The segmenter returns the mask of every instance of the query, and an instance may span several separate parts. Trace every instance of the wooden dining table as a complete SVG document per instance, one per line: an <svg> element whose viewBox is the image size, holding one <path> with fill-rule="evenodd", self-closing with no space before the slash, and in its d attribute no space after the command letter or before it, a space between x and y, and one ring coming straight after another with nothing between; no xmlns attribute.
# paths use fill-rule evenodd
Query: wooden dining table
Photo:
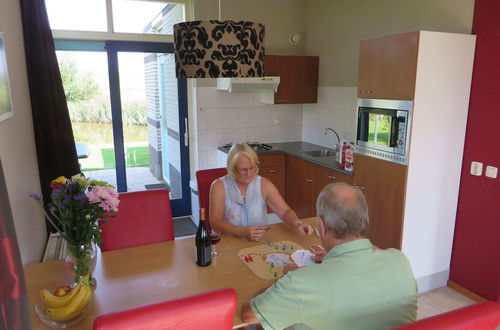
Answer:
<svg viewBox="0 0 500 330"><path fill-rule="evenodd" d="M97 283L92 303L84 319L70 328L73 329L92 329L93 320L100 315L217 289L231 287L237 291L237 307L234 319L234 328L246 326L240 317L241 306L258 290L272 285L275 281L262 279L256 276L253 272L236 254L241 249L277 241L286 240L296 242L305 248L320 243L319 239L314 233L309 236L299 234L282 223L271 225L272 229L267 231L260 242L253 242L238 238L223 236L216 248L220 253L208 267L198 267L195 263L195 241L193 237L171 241L99 253L96 268L93 275ZM73 273L66 262L60 260L24 266L24 270L33 327L35 329L51 329L42 323L35 311L35 304L42 304L39 295L40 290L45 288L53 291L56 287L73 282ZM302 220L317 228L317 218L308 218Z"/></svg>

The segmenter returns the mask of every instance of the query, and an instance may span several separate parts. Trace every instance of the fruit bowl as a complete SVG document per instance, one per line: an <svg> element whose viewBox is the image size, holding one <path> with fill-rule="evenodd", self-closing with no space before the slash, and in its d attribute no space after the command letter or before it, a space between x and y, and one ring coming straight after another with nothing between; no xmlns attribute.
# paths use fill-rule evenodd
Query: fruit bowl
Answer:
<svg viewBox="0 0 500 330"><path fill-rule="evenodd" d="M92 303L91 301L86 307L84 312L72 319L65 321L58 321L52 320L49 316L45 314L46 306L42 303L35 305L35 310L37 314L43 323L48 326L54 328L68 328L72 326L81 321L85 317L89 310Z"/></svg>

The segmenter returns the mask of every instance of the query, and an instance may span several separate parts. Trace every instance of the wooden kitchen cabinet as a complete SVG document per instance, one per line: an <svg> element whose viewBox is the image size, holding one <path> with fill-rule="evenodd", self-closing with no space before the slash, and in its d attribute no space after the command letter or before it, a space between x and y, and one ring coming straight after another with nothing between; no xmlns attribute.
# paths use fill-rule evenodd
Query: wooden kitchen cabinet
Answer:
<svg viewBox="0 0 500 330"><path fill-rule="evenodd" d="M264 70L266 76L280 76L280 83L277 91L272 100L264 99L263 102L277 104L294 104L317 103L318 72L319 68L319 56L295 56L273 55L265 55L265 66Z"/></svg>
<svg viewBox="0 0 500 330"><path fill-rule="evenodd" d="M321 166L315 165L314 174L314 203L316 202L317 198L324 187L330 183L343 182L350 184L352 184L352 176L347 175L340 172L329 169Z"/></svg>
<svg viewBox="0 0 500 330"><path fill-rule="evenodd" d="M353 179L353 184L361 188L365 195L369 210L369 219L370 223L368 236L373 244L382 249L389 248L394 248L401 249L406 185L407 167L402 165L362 155L355 154L354 160L355 168Z"/></svg>
<svg viewBox="0 0 500 330"><path fill-rule="evenodd" d="M295 157L287 156L286 159L286 188L285 199L291 208L295 211L299 218L304 218L313 216L316 214L315 210L314 187L314 173L315 165L311 163Z"/></svg>
<svg viewBox="0 0 500 330"><path fill-rule="evenodd" d="M358 84L358 98L364 98L406 100L414 100L416 77L418 48L419 32L412 32L365 40L361 40L360 45Z"/></svg>
<svg viewBox="0 0 500 330"><path fill-rule="evenodd" d="M259 175L268 179L276 186L281 195L281 196L285 196L285 155L281 154L277 154L275 155L260 155L259 158L260 165L259 166Z"/></svg>

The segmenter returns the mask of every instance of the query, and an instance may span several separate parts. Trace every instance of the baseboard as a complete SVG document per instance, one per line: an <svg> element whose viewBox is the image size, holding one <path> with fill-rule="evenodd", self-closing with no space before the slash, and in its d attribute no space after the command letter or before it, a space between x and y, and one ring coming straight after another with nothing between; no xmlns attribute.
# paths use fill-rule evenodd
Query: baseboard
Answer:
<svg viewBox="0 0 500 330"><path fill-rule="evenodd" d="M488 300L474 293L454 282L450 280L447 281L447 286L461 294L475 301L480 302L488 301Z"/></svg>
<svg viewBox="0 0 500 330"><path fill-rule="evenodd" d="M446 286L449 276L449 270L446 270L441 272L422 277L416 279L418 285L419 293L421 293L429 291Z"/></svg>

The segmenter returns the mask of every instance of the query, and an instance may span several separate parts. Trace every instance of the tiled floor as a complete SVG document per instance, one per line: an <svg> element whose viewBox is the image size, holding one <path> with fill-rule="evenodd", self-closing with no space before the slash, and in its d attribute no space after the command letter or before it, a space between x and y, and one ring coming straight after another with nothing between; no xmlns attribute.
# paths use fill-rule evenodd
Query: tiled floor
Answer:
<svg viewBox="0 0 500 330"><path fill-rule="evenodd" d="M475 301L463 295L448 287L444 287L427 292L421 294L418 299L418 306L417 319L421 319L436 315L473 304Z"/></svg>

